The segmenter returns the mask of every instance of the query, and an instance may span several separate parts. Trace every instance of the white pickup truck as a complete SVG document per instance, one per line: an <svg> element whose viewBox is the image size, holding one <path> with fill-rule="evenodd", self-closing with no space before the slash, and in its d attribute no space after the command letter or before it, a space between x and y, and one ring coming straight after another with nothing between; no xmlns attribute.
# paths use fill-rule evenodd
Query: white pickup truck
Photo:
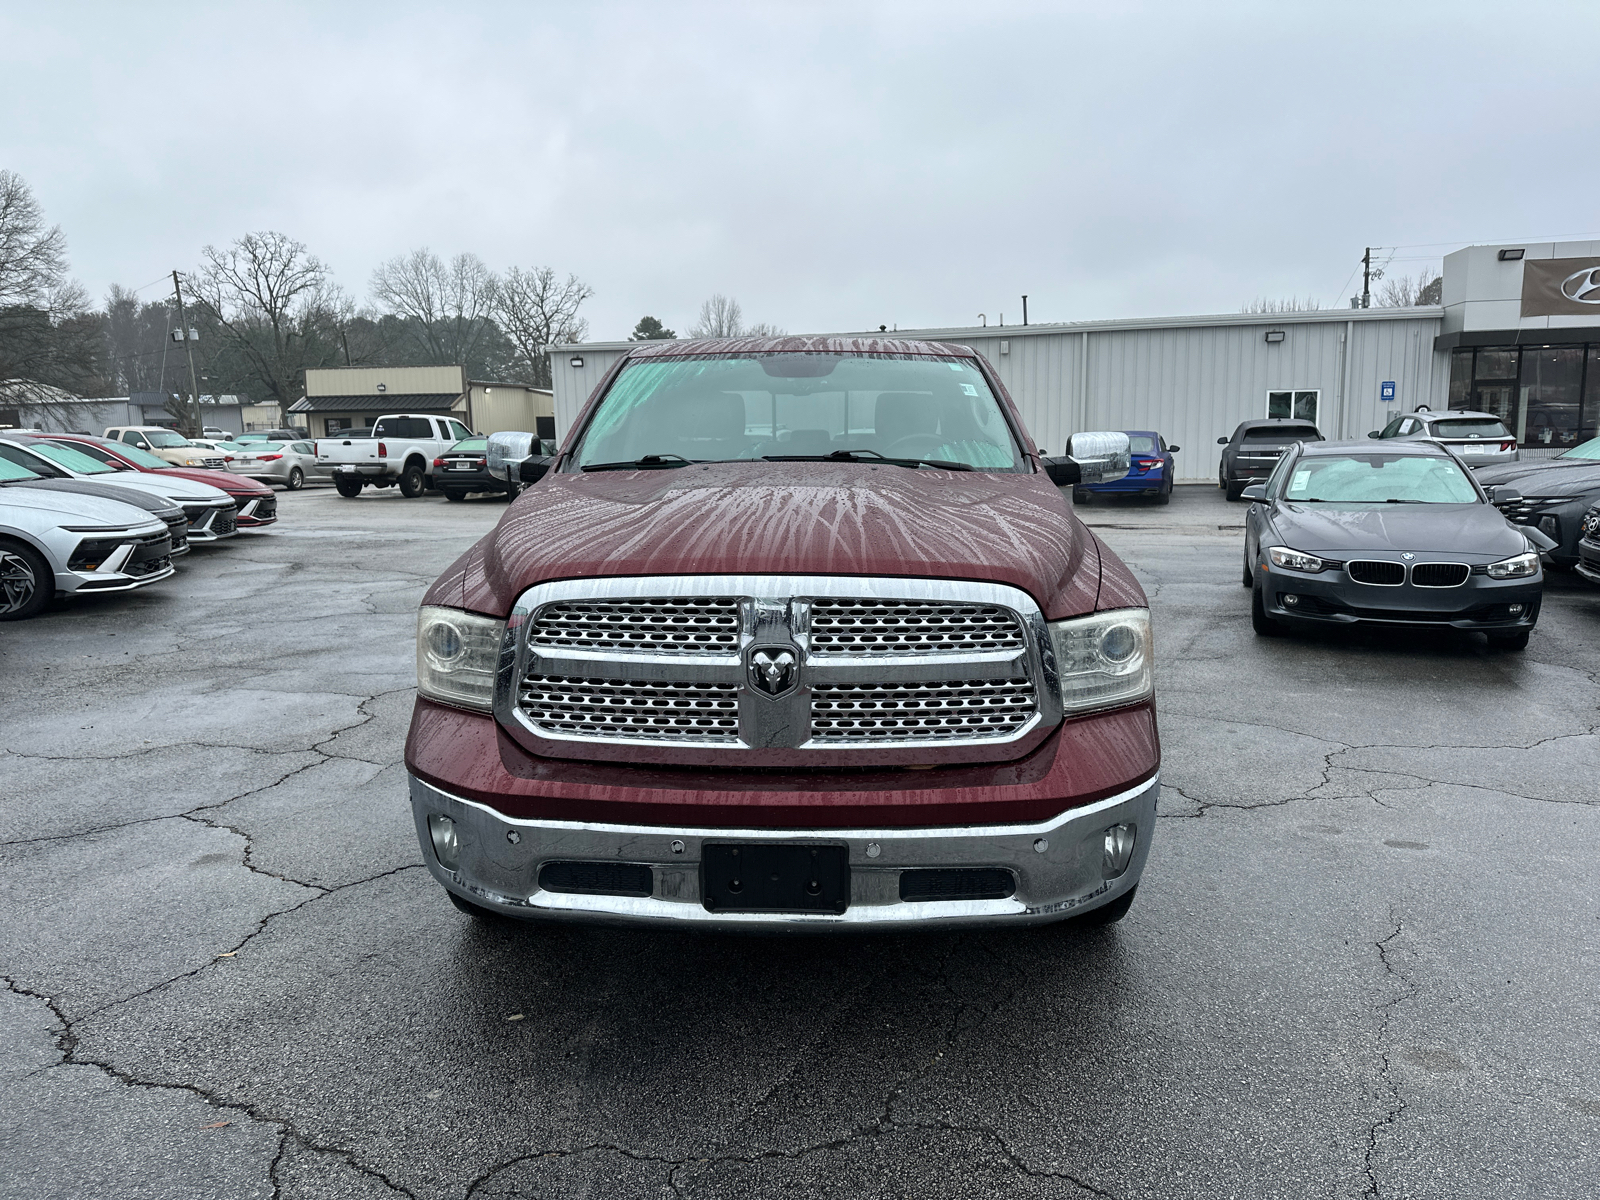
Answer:
<svg viewBox="0 0 1600 1200"><path fill-rule="evenodd" d="M366 484L382 488L398 485L404 497L416 497L435 486L432 475L434 460L459 441L472 435L465 425L455 418L425 415L395 414L378 417L369 435L320 437L315 442L317 467L328 470L341 497L357 497Z"/></svg>

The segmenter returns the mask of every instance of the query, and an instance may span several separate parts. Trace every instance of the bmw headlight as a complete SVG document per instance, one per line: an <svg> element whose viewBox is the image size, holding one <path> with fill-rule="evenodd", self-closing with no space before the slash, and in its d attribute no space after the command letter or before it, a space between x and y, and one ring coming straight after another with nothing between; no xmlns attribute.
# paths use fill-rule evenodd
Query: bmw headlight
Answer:
<svg viewBox="0 0 1600 1200"><path fill-rule="evenodd" d="M1538 573L1540 560L1536 552L1528 552L1487 565L1486 571L1489 576L1495 579L1509 579L1530 577Z"/></svg>
<svg viewBox="0 0 1600 1200"><path fill-rule="evenodd" d="M1069 714L1130 703L1152 694L1152 638L1148 609L1130 608L1047 624L1055 659L1063 710Z"/></svg>
<svg viewBox="0 0 1600 1200"><path fill-rule="evenodd" d="M1268 557L1274 566L1306 573L1318 573L1326 569L1329 564L1318 557L1286 547L1275 546L1268 549Z"/></svg>
<svg viewBox="0 0 1600 1200"><path fill-rule="evenodd" d="M496 673L505 621L450 608L424 605L419 612L416 659L419 695L458 707L484 712L492 711Z"/></svg>

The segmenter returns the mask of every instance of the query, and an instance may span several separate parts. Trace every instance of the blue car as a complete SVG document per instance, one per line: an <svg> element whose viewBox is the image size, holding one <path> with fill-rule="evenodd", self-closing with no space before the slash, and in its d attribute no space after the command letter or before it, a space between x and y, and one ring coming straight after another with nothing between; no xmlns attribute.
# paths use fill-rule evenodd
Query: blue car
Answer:
<svg viewBox="0 0 1600 1200"><path fill-rule="evenodd" d="M1158 505L1170 503L1175 473L1174 454L1180 450L1178 446L1168 445L1158 433L1151 431L1125 431L1130 441L1131 467L1128 476L1115 481L1074 487L1073 498L1076 504L1086 503L1091 493L1106 495L1142 495L1152 497ZM1069 456L1073 454L1072 441L1069 437L1065 451Z"/></svg>

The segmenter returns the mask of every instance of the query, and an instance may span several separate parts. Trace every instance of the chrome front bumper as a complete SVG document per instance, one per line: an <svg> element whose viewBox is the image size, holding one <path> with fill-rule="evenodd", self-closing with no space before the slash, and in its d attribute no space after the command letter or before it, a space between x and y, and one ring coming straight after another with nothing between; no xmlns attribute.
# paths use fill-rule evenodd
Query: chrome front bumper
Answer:
<svg viewBox="0 0 1600 1200"><path fill-rule="evenodd" d="M448 794L412 776L408 784L424 863L445 888L479 905L510 917L631 925L686 926L725 930L780 931L1000 926L1046 923L1081 914L1118 898L1137 884L1144 868L1155 823L1159 778L1037 824L898 829L754 829L646 826L512 819L478 803ZM705 842L845 844L849 852L850 905L842 914L711 912L702 902L701 847ZM1001 867L1013 871L1016 893L1007 899L908 902L899 899L901 870L932 867ZM543 863L560 860L645 864L652 870L650 897L561 893L541 889L536 881ZM1136 842L1125 870L1108 880L1103 866L1105 829L1118 823L1136 826ZM442 814L455 820L460 854L454 871L440 864L428 828L429 814Z"/></svg>

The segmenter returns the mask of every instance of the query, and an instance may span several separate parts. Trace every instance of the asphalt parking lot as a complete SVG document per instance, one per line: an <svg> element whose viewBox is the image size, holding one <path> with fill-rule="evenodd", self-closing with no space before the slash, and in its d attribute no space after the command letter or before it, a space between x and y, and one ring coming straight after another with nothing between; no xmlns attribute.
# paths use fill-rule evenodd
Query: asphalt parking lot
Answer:
<svg viewBox="0 0 1600 1200"><path fill-rule="evenodd" d="M1145 581L1156 618L1165 818L1132 914L1113 930L783 940L573 929L482 929L455 911L419 863L400 765L413 685L413 612L428 582L505 511L503 502L281 492L278 528L193 552L169 584L0 628L0 1195L36 1197L1251 1197L1579 1197L1600 1193L1600 590L1554 575L1528 651L1491 653L1480 637L1377 634L1254 638L1239 577L1242 507L1192 486L1166 507L1095 502L1080 513Z"/></svg>

